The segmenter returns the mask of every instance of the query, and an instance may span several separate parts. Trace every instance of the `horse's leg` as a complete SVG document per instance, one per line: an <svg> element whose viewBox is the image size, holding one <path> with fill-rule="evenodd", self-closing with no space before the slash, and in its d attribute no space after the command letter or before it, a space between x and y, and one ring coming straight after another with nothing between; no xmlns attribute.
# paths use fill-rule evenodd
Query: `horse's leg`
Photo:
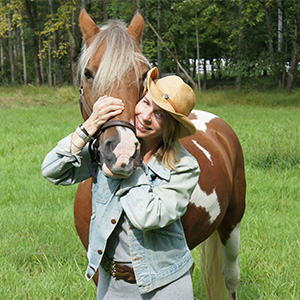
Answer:
<svg viewBox="0 0 300 300"><path fill-rule="evenodd" d="M240 279L239 256L240 242L240 223L238 223L234 229L230 234L230 236L225 245L223 245L224 262L223 273L226 287L228 291L230 300L237 300L237 292L238 286Z"/></svg>
<svg viewBox="0 0 300 300"><path fill-rule="evenodd" d="M74 216L75 226L78 234L82 243L86 250L88 249L89 241L89 233L90 219L92 212L92 190L91 192L92 186L93 178L89 178L79 184L76 194L74 204ZM92 277L97 287L98 277L98 273Z"/></svg>

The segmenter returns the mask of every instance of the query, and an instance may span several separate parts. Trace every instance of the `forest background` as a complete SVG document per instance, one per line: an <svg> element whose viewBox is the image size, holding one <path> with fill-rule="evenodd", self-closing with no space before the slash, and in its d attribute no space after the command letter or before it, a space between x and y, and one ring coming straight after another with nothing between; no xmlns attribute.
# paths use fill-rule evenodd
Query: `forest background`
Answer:
<svg viewBox="0 0 300 300"><path fill-rule="evenodd" d="M78 16L83 5L97 24L101 24L112 18L119 18L128 24L136 9L140 9L146 21L142 50L153 66L157 66L162 73L180 73L194 88L203 89L218 86L223 88L229 84L239 90L246 86L248 81L255 82L254 88L265 89L277 88L290 90L300 85L299 66L299 51L300 33L299 29L300 9L300 1L294 0L192 0L179 1L159 0L136 1L92 0L0 0L0 84L23 84L59 86L69 84L78 85L76 65L82 46L81 34L78 25Z"/></svg>

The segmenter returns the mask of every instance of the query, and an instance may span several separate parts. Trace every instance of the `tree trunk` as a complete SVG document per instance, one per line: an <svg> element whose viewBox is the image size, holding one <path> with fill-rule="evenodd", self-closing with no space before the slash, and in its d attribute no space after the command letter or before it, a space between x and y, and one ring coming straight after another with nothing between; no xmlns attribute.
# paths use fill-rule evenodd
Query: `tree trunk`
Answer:
<svg viewBox="0 0 300 300"><path fill-rule="evenodd" d="M242 89L242 76L237 76L236 79L236 90L241 91Z"/></svg>
<svg viewBox="0 0 300 300"><path fill-rule="evenodd" d="M0 39L0 80L2 80L4 75L4 53L3 40L1 36ZM2 8L2 3L0 3L0 8Z"/></svg>
<svg viewBox="0 0 300 300"><path fill-rule="evenodd" d="M28 18L29 26L32 30L33 34L32 41L33 39L33 44L34 58L35 64L36 84L40 85L42 81L42 79L40 67L39 50L39 46L38 37L35 33L36 29L36 25L35 22L37 15L36 2L32 2L31 0L25 0L25 5Z"/></svg>
<svg viewBox="0 0 300 300"><path fill-rule="evenodd" d="M158 37L157 38L157 65L159 70L162 71L162 65L161 48L160 41ZM160 20L161 3L160 0L157 0L157 31L160 36L161 27Z"/></svg>
<svg viewBox="0 0 300 300"><path fill-rule="evenodd" d="M298 18L296 18L295 23L295 27L294 42L292 55L291 62L291 67L290 67L288 80L287 87L288 92L291 92L294 80L295 74L297 68L298 60L298 55L300 39L299 30L299 22Z"/></svg>
<svg viewBox="0 0 300 300"><path fill-rule="evenodd" d="M241 51L242 51L241 49L244 37L243 33L243 29L241 27L240 30L238 40L238 61L241 61L241 55L242 57ZM236 90L240 91L242 88L242 75L238 75L236 78L236 84L235 82ZM243 14L245 0L242 0L240 4L239 13L239 24L241 25L242 12Z"/></svg>
<svg viewBox="0 0 300 300"><path fill-rule="evenodd" d="M40 70L41 78L41 84L44 84L45 81L43 67L43 57L39 55L38 57L39 61ZM38 37L38 53L42 52L41 51L41 39L39 35ZM47 65L47 62L46 63Z"/></svg>
<svg viewBox="0 0 300 300"><path fill-rule="evenodd" d="M9 14L8 19L8 38L9 56L10 63L11 79L11 83L14 84L15 84L15 74L14 63L14 59L12 43L11 26L11 17Z"/></svg>
<svg viewBox="0 0 300 300"><path fill-rule="evenodd" d="M212 59L210 60L211 70L211 78L214 82L215 78L215 64L214 59Z"/></svg>
<svg viewBox="0 0 300 300"><path fill-rule="evenodd" d="M23 64L23 84L26 85L27 85L27 72L26 55L25 47L24 36L23 26L21 23L20 30L21 48L21 52ZM19 14L21 14L21 12L19 9Z"/></svg>
<svg viewBox="0 0 300 300"><path fill-rule="evenodd" d="M104 21L105 23L108 19L107 5L107 1L105 1L107 0L103 1L103 15Z"/></svg>
<svg viewBox="0 0 300 300"><path fill-rule="evenodd" d="M53 85L52 78L52 68L51 53L51 47L49 42L48 47L48 63L47 72L48 82L49 86L52 86Z"/></svg>
<svg viewBox="0 0 300 300"><path fill-rule="evenodd" d="M278 1L278 53L281 54L280 57L280 61L281 67L280 65L281 74L279 80L279 86L280 88L284 88L284 84L285 68L285 62L282 58L283 38L283 1L279 0Z"/></svg>
<svg viewBox="0 0 300 300"><path fill-rule="evenodd" d="M184 54L185 52L184 58L186 65L186 66L188 69L188 73L192 75L191 69L191 65L189 60L188 51L188 37L185 33L184 38Z"/></svg>
<svg viewBox="0 0 300 300"><path fill-rule="evenodd" d="M196 61L198 60L194 59L193 60L193 68L192 77L195 78L196 76Z"/></svg>
<svg viewBox="0 0 300 300"><path fill-rule="evenodd" d="M207 71L206 60L206 56L204 56L203 70L204 72L203 87L202 85L204 91L205 90L207 89Z"/></svg>
<svg viewBox="0 0 300 300"><path fill-rule="evenodd" d="M280 0L278 2L278 52L280 53L282 51L283 41L283 2Z"/></svg>
<svg viewBox="0 0 300 300"><path fill-rule="evenodd" d="M265 10L266 22L268 33L268 42L269 54L271 66L271 68L273 68L274 62L274 54L273 37L273 33L271 20L270 15L270 8L268 5L267 1L265 1Z"/></svg>
<svg viewBox="0 0 300 300"><path fill-rule="evenodd" d="M54 60L54 68L52 76L53 76L53 85L56 86L57 84L62 85L63 83L63 78L62 73L61 62L55 55ZM53 32L53 47L56 54L58 50L58 35L56 31L54 34ZM52 18L53 18L54 14L53 7L53 0L48 0L49 5Z"/></svg>
<svg viewBox="0 0 300 300"><path fill-rule="evenodd" d="M197 11L195 8L195 25L196 37L197 55L197 77L198 81L197 90L200 91L201 91L201 81L200 76L201 78L200 69L200 50L199 41L198 26L198 22Z"/></svg>
<svg viewBox="0 0 300 300"><path fill-rule="evenodd" d="M1 80L2 79L4 72L4 53L3 40L4 39L0 38L0 73L1 71L0 76Z"/></svg>

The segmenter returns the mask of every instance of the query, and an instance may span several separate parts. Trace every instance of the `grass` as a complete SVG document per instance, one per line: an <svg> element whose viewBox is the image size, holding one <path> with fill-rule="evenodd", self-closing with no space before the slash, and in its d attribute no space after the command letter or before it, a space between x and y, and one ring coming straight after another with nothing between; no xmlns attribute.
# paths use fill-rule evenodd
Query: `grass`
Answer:
<svg viewBox="0 0 300 300"><path fill-rule="evenodd" d="M12 89L0 87L0 117L1 121L0 134L0 191L0 246L0 299L95 299L96 291L93 283L86 282L84 275L87 261L85 253L75 230L73 218L73 202L77 186L65 187L55 186L43 179L40 172L41 164L47 152L55 145L58 140L74 130L81 120L77 99L78 95L77 89L66 87L58 89L29 87ZM197 96L197 108L209 111L220 116L232 126L238 135L244 149L247 183L247 203L246 212L242 223L240 263L242 280L238 291L239 299L300 299L300 256L299 252L300 240L299 234L300 188L299 178L300 152L299 129L300 104L290 95L286 94L286 102L283 106L284 93L238 93L231 91L209 91ZM198 266L199 254L197 248L193 253L196 263L194 275L195 299L200 299L201 291L198 278L200 271ZM271 101L275 97L282 100ZM298 91L293 92L299 96Z"/></svg>

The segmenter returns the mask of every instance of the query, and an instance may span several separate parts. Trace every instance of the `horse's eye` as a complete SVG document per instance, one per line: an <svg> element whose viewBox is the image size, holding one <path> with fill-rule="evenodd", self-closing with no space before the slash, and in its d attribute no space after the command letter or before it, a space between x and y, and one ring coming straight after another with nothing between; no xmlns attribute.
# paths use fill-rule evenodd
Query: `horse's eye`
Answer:
<svg viewBox="0 0 300 300"><path fill-rule="evenodd" d="M93 74L90 70L86 69L85 68L84 74L87 80L92 79L94 78Z"/></svg>

